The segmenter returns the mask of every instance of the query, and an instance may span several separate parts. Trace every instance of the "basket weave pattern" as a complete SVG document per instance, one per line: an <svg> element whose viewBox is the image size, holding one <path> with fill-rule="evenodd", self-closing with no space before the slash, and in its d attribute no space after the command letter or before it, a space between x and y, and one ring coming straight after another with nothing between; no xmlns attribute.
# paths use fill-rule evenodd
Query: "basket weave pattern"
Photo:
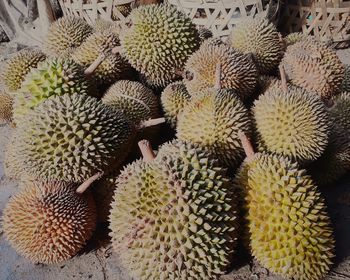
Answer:
<svg viewBox="0 0 350 280"><path fill-rule="evenodd" d="M350 0L324 0L320 1L308 0L291 0L286 3L285 16L286 19L285 24L289 32L298 32L302 31L304 34L311 35L322 41L332 41L335 47L346 47L350 45Z"/></svg>
<svg viewBox="0 0 350 280"><path fill-rule="evenodd" d="M230 29L240 21L244 17L251 17L264 16L267 14L267 10L263 0L187 0L167 0L168 3L177 7L188 15L196 25L205 27L211 30L215 36L225 37L230 34Z"/></svg>
<svg viewBox="0 0 350 280"><path fill-rule="evenodd" d="M115 21L121 24L125 21L126 16L123 12L123 8L129 6L135 2L135 0L59 0L61 7L63 11L64 15L74 15L85 19L88 23L93 24L95 20L100 18L109 21Z"/></svg>

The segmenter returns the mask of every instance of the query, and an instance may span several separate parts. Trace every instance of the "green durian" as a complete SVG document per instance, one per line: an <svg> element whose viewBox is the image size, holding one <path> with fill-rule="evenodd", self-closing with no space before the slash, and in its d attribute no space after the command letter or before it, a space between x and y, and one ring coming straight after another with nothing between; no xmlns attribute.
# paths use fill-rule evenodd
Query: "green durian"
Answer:
<svg viewBox="0 0 350 280"><path fill-rule="evenodd" d="M93 72L91 75L98 85L108 86L116 81L126 77L130 70L130 66L124 58L122 58L120 54L114 54L110 51L115 47L119 46L120 44L118 36L109 28L103 31L94 33L72 53L72 57L74 60L85 68L92 64L100 55L104 54L105 56L103 60L97 68Z"/></svg>
<svg viewBox="0 0 350 280"><path fill-rule="evenodd" d="M334 254L335 244L330 219L326 210L325 202L310 177L306 174L305 170L299 169L297 164L282 156L264 153L255 154L253 158L249 158L244 164L237 176L236 183L240 185L245 195L246 223L249 230L250 244L252 255L266 268L273 272L289 279L304 280L317 280L323 278L330 268Z"/></svg>
<svg viewBox="0 0 350 280"><path fill-rule="evenodd" d="M33 174L39 178L79 182L84 180L101 171L107 171L122 162L127 155L129 149L134 139L135 129L128 119L119 111L113 110L95 98L82 94L64 94L66 95L52 97L38 105L19 121L14 135L18 140L14 142L14 148L16 152L17 162L22 162L24 174Z"/></svg>
<svg viewBox="0 0 350 280"><path fill-rule="evenodd" d="M4 68L2 71L2 80L4 85L9 93L13 92L15 93L20 88L25 77L32 69L37 67L40 62L45 60L46 56L39 50L26 49L19 52L5 62Z"/></svg>
<svg viewBox="0 0 350 280"><path fill-rule="evenodd" d="M163 87L177 79L184 68L185 63L190 55L198 49L200 41L198 32L195 26L189 18L172 6L164 4L154 5L141 6L131 11L128 19L130 22L130 27L125 29L121 34L121 40L122 52L134 68L149 78L155 85Z"/></svg>
<svg viewBox="0 0 350 280"><path fill-rule="evenodd" d="M211 39L204 42L198 51L191 55L186 64L184 75L184 81L188 91L191 96L195 96L200 94L208 88L213 87L216 82L216 72L219 64L221 68L221 87L224 89L231 89L243 99L250 97L254 90L257 84L258 72L250 56L244 54L229 47L224 44L211 43Z"/></svg>
<svg viewBox="0 0 350 280"><path fill-rule="evenodd" d="M238 23L232 30L227 43L234 48L241 51L246 54L251 54L255 62L260 73L264 74L269 73L277 68L283 56L283 51L284 47L282 38L274 24L270 22L267 18L249 18Z"/></svg>
<svg viewBox="0 0 350 280"><path fill-rule="evenodd" d="M113 248L119 255L122 263L128 270L132 276L138 279L209 279L217 279L227 270L234 248L236 237L236 208L229 180L226 176L226 171L217 164L206 151L192 144L176 141L162 146L156 158L147 163L139 160L125 167L118 179L110 216L110 226Z"/></svg>
<svg viewBox="0 0 350 280"><path fill-rule="evenodd" d="M312 39L312 37L304 34L300 32L295 32L288 34L284 39L284 40L286 47L287 47L301 41L309 39Z"/></svg>
<svg viewBox="0 0 350 280"><path fill-rule="evenodd" d="M179 117L177 125L177 137L182 140L198 144L208 150L226 166L234 168L238 166L243 158L244 152L241 146L237 133L241 130L249 135L251 134L251 125L250 114L239 99L226 90L222 90L208 89L207 92L196 98L192 98L191 102L187 105Z"/></svg>
<svg viewBox="0 0 350 280"><path fill-rule="evenodd" d="M322 43L312 39L301 41L289 46L286 51L282 62L288 78L292 84L303 88L310 92L317 94L324 98L329 98L337 94L341 91L342 84L345 69L336 52Z"/></svg>
<svg viewBox="0 0 350 280"><path fill-rule="evenodd" d="M321 99L315 94L310 94L301 88L289 87L286 93L282 86L272 86L262 95L254 103L253 111L257 133L258 133L259 144L264 150L286 156L301 163L307 162L315 160L321 156L327 145L331 122L325 106Z"/></svg>
<svg viewBox="0 0 350 280"><path fill-rule="evenodd" d="M27 258L34 263L51 264L61 262L71 258L80 251L92 234L95 228L96 220L95 205L90 192L83 195L75 193L75 185L70 183L29 181L25 183L25 186L20 187L21 191L11 197L4 210L3 215L3 230L6 237L9 242L19 254Z"/></svg>
<svg viewBox="0 0 350 280"><path fill-rule="evenodd" d="M46 54L52 56L69 56L73 50L81 45L93 32L93 28L83 19L78 17L72 16L64 16L53 23L50 27L47 34L43 44L43 49Z"/></svg>
<svg viewBox="0 0 350 280"><path fill-rule="evenodd" d="M32 109L45 100L53 96L61 96L67 94L83 94L96 95L96 92L92 90L92 86L85 76L83 68L71 59L53 58L40 63L36 69L32 69L27 75L18 94L16 96L14 109L15 119L22 115L25 115L29 109Z"/></svg>
<svg viewBox="0 0 350 280"><path fill-rule="evenodd" d="M161 102L164 113L166 120L171 126L173 128L177 127L176 126L179 114L181 114L184 109L190 102L190 96L187 91L186 87L182 81L178 81L180 82L175 82L168 85L164 90L161 96Z"/></svg>

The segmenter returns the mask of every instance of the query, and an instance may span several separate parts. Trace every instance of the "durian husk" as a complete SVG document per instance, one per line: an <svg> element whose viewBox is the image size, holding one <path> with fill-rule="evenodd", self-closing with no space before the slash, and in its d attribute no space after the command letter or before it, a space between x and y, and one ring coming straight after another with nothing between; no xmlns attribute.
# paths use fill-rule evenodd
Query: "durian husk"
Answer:
<svg viewBox="0 0 350 280"><path fill-rule="evenodd" d="M7 123L12 121L13 109L13 97L9 94L2 90L0 90L0 122L5 122Z"/></svg>
<svg viewBox="0 0 350 280"><path fill-rule="evenodd" d="M69 15L70 16L65 16L59 19L52 24L49 29L43 44L43 49L46 54L50 56L57 57L57 56L68 57L72 54L72 50L80 46L93 32L93 28L83 19L75 16Z"/></svg>
<svg viewBox="0 0 350 280"><path fill-rule="evenodd" d="M118 187L115 194L110 217L110 225L113 248L119 254L122 264L129 270L130 274L138 279L216 279L226 271L235 244L236 234L236 209L225 170L219 167L206 151L188 143L178 142L165 144L160 150L155 160L148 163L137 161L125 167L118 179Z"/></svg>
<svg viewBox="0 0 350 280"><path fill-rule="evenodd" d="M1 73L1 78L5 87L7 92L12 94L16 94L17 90L19 90L26 76L32 69L37 67L40 62L45 60L46 58L45 54L39 50L33 49L25 49L17 53L6 61Z"/></svg>
<svg viewBox="0 0 350 280"><path fill-rule="evenodd" d="M189 56L198 49L200 41L198 31L196 27L189 18L173 6L164 4L152 5L141 6L132 10L127 19L130 23L130 27L123 30L120 35L122 51L132 66L138 71L144 75L156 86L165 87L170 83L178 79L182 72L185 64Z"/></svg>
<svg viewBox="0 0 350 280"><path fill-rule="evenodd" d="M52 264L64 261L76 255L91 237L95 227L96 220L95 205L90 192L79 196L75 191L75 185L61 182L47 182L29 181L25 183L26 187L21 187L21 191L11 197L4 210L3 215L3 230L7 239L15 250L20 254L34 263Z"/></svg>
<svg viewBox="0 0 350 280"><path fill-rule="evenodd" d="M230 46L247 54L252 54L254 60L260 73L267 74L275 70L279 64L283 56L284 45L283 40L276 27L266 18L257 18L253 19L249 18L238 23L232 30L228 40Z"/></svg>
<svg viewBox="0 0 350 280"><path fill-rule="evenodd" d="M333 231L324 200L308 174L305 170L299 169L298 165L283 156L273 155L263 153L256 155L244 164L236 179L236 184L240 185L245 197L246 220L249 231L251 254L266 268L273 272L289 279L308 280L317 280L322 278L329 272L334 254L335 244L333 236Z"/></svg>
<svg viewBox="0 0 350 280"><path fill-rule="evenodd" d="M172 128L176 128L178 117L182 112L186 106L190 103L190 96L187 91L186 87L182 81L178 81L180 82L175 82L170 84L166 87L162 93L161 98L161 102L164 113L166 120Z"/></svg>
<svg viewBox="0 0 350 280"><path fill-rule="evenodd" d="M243 100L250 97L254 91L257 84L258 73L255 65L252 60L250 55L246 55L223 44L212 43L211 39L204 42L198 51L191 55L186 64L184 75L184 82L190 95L193 96L199 95L207 89L215 86L217 78L216 76L218 64L221 69L221 78L220 80L222 89L231 89Z"/></svg>
<svg viewBox="0 0 350 280"><path fill-rule="evenodd" d="M293 84L303 88L310 92L315 93L326 99L331 97L340 93L344 76L344 66L335 52L324 44L312 39L311 39L301 41L289 46L286 51L282 62L289 80Z"/></svg>
<svg viewBox="0 0 350 280"><path fill-rule="evenodd" d="M229 91L225 90L219 90L211 89L202 95L192 99L190 103L185 108L179 117L177 125L177 137L181 140L195 143L205 148L209 151L225 166L233 169L239 166L244 156L244 152L237 133L241 130L251 136L251 121L249 112L244 106L242 102Z"/></svg>
<svg viewBox="0 0 350 280"><path fill-rule="evenodd" d="M342 90L346 92L350 92L350 65L344 65L345 70L344 75L342 86Z"/></svg>

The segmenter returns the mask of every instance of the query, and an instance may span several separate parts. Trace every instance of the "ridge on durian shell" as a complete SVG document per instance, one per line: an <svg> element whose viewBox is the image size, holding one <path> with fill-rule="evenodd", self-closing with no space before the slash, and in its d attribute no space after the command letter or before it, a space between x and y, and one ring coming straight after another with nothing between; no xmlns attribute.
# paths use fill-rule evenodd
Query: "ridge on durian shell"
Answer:
<svg viewBox="0 0 350 280"><path fill-rule="evenodd" d="M282 62L288 78L292 84L303 88L312 93L315 93L326 99L340 93L343 79L344 77L344 67L334 50L328 47L324 44L313 39L307 39L289 46L286 51Z"/></svg>
<svg viewBox="0 0 350 280"><path fill-rule="evenodd" d="M197 51L189 57L185 67L184 78L184 82L190 95L194 96L209 88L214 87L216 83L216 74L217 66L220 65L221 69L221 89L227 89L234 90L237 95L243 100L250 97L254 90L257 84L257 79L258 75L256 67L253 62L250 55L246 55L224 44L218 44L213 38L205 41Z"/></svg>
<svg viewBox="0 0 350 280"><path fill-rule="evenodd" d="M40 178L44 178L80 182L85 180L98 172L107 171L122 162L127 155L135 136L135 127L125 117L122 112L111 109L95 98L82 94L67 95L52 97L37 106L19 121L14 136L21 140L15 142L15 148L22 161L24 172L34 174Z"/></svg>
<svg viewBox="0 0 350 280"><path fill-rule="evenodd" d="M194 98L191 101L185 108L179 117L177 125L177 137L181 140L195 143L205 148L213 154L226 167L234 168L238 167L244 156L244 152L237 133L241 130L250 136L251 132L251 125L250 114L239 99L233 95L231 91L223 90L208 89L205 93Z"/></svg>
<svg viewBox="0 0 350 280"><path fill-rule="evenodd" d="M25 49L20 51L6 61L3 67L5 67L1 71L1 78L5 87L6 87L8 93L15 95L17 90L19 90L25 77L32 69L37 67L40 62L46 59L46 55L39 50L33 49Z"/></svg>
<svg viewBox="0 0 350 280"><path fill-rule="evenodd" d="M153 91L142 84L136 81L120 80L113 84L107 91L102 98L102 102L107 105L110 106L116 110L122 111L128 118L131 121L136 125L143 121L159 117L159 102L157 96L153 92Z"/></svg>
<svg viewBox="0 0 350 280"><path fill-rule="evenodd" d="M83 19L75 16L69 15L71 16L65 16L52 23L49 29L43 44L43 49L46 54L50 56L68 56L72 53L67 52L73 50L81 45L92 33L94 29Z"/></svg>
<svg viewBox="0 0 350 280"><path fill-rule="evenodd" d="M233 27L228 40L230 46L247 54L252 54L253 59L260 73L266 74L276 69L280 62L283 56L283 41L276 27L266 18L248 18L243 20Z"/></svg>
<svg viewBox="0 0 350 280"><path fill-rule="evenodd" d="M3 215L3 230L7 239L17 252L34 263L52 264L64 261L76 255L91 237L95 227L96 220L95 205L90 192L83 195L77 195L75 191L76 186L70 183L56 182L40 182L36 181L21 182L25 185L18 193L11 197L4 210Z"/></svg>
<svg viewBox="0 0 350 280"><path fill-rule="evenodd" d="M188 58L199 46L200 41L198 32L195 26L189 18L173 6L162 4L151 4L133 9L127 19L131 23L130 27L123 30L120 35L123 56L124 54L131 65L138 71L147 77L154 85L163 87L179 78L179 73L181 73Z"/></svg>
<svg viewBox="0 0 350 280"><path fill-rule="evenodd" d="M301 163L308 163L320 157L328 144L328 140L331 123L331 120L324 104L317 94L311 94L300 88L292 86L288 86L288 91L284 93L283 86L276 84L270 88L254 102L253 110L256 128L260 147L264 150L283 155L288 157Z"/></svg>
<svg viewBox="0 0 350 280"><path fill-rule="evenodd" d="M250 162L245 162L239 174L236 178L236 184L240 184L245 196L244 204L251 242L250 245L253 256L266 268L272 272L291 279L304 280L319 280L329 271L334 255L335 244L330 219L326 210L325 202L311 179L304 170L300 169L297 164L282 156L257 153Z"/></svg>
<svg viewBox="0 0 350 280"><path fill-rule="evenodd" d="M229 188L229 183L225 176L225 171L217 166L208 156L206 150L196 149L194 145L177 141L162 145L155 161L148 163L137 161L125 167L118 179L118 188L115 193L110 219L110 224L113 248L119 253L123 265L130 271L131 275L140 279L179 279L183 280L216 279L227 270L235 239L235 210Z"/></svg>

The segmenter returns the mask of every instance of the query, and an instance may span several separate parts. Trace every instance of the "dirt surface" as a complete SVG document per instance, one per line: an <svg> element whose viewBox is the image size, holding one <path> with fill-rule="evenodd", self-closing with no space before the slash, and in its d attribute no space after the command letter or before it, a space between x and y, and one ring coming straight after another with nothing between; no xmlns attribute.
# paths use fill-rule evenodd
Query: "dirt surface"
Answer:
<svg viewBox="0 0 350 280"><path fill-rule="evenodd" d="M120 266L116 253L113 253L108 241L108 235L107 230L100 225L94 237L79 255L64 263L56 265L34 265L18 255L9 245L4 236L0 227L0 280L67 280L65 279L84 280L88 279L97 280L131 280L126 271ZM337 242L337 257L335 261L334 267L331 272L325 279L328 280L341 280L350 279L350 175L336 185L325 188L321 190L326 200L335 230L335 235ZM248 257L244 250L239 250L235 257L235 267L232 268L232 272L222 277L222 280L245 280L251 279L282 280L282 278L275 276ZM17 182L12 181L4 177L3 161L4 157L4 149L6 144L9 140L12 129L8 126L0 126L0 217L8 199L17 191ZM338 53L344 63L350 64L350 50L343 50ZM0 55L2 48L0 44Z"/></svg>

